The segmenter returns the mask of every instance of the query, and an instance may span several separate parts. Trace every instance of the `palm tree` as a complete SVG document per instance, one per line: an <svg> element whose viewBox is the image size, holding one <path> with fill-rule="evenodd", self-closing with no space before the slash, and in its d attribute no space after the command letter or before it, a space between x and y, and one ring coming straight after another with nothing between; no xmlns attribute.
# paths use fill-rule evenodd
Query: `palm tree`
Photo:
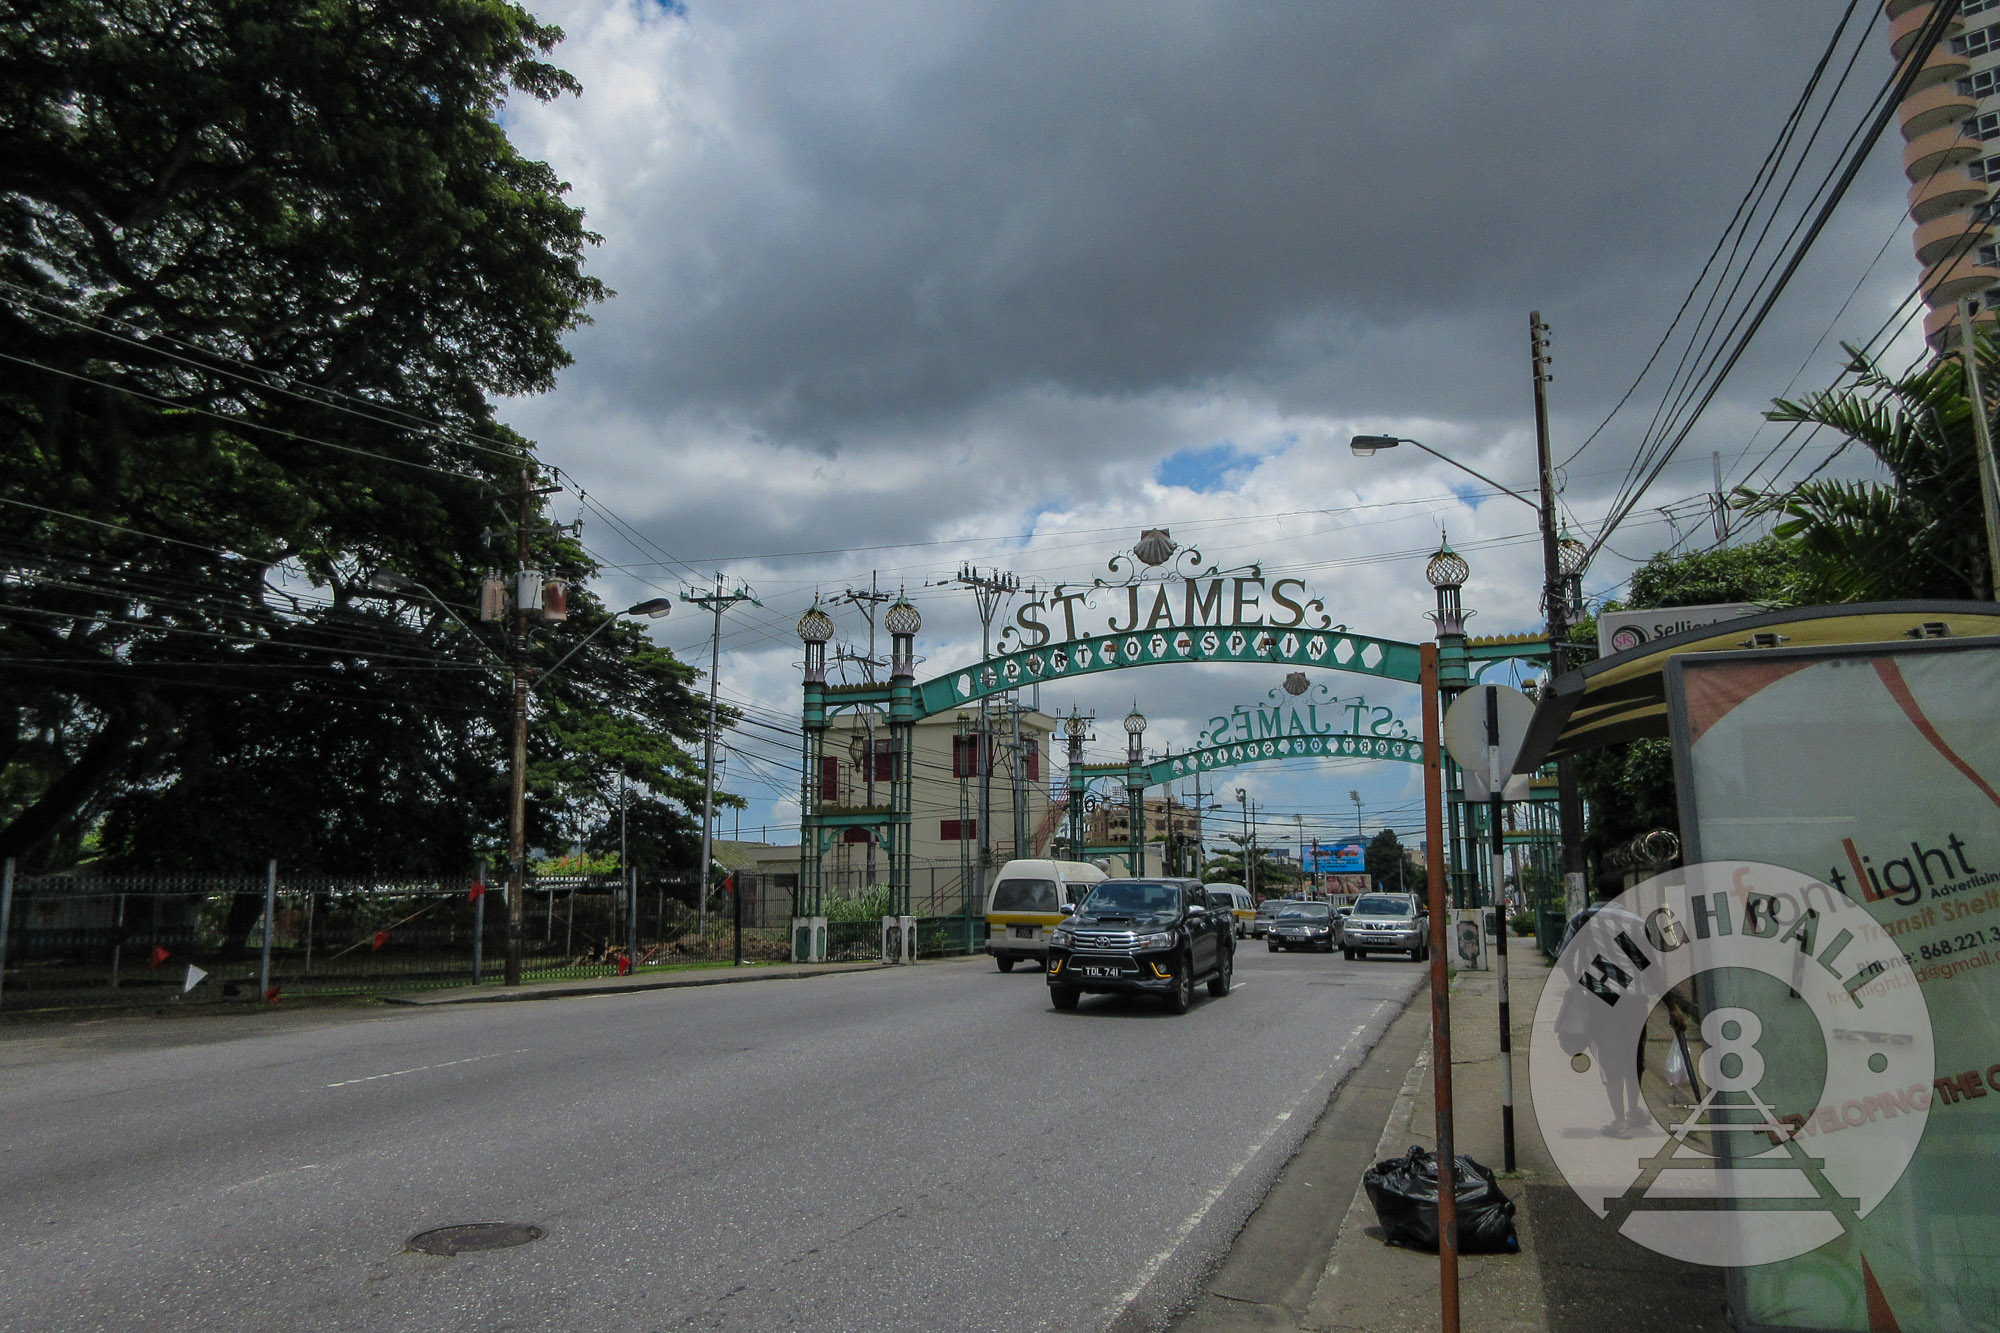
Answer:
<svg viewBox="0 0 2000 1333"><path fill-rule="evenodd" d="M1991 598L1973 423L1961 358L1943 357L1898 379L1885 372L1876 360L1849 346L1855 386L1816 393L1798 401L1776 400L1768 420L1830 428L1867 448L1890 474L1888 482L1812 478L1782 491L1738 491L1735 503L1750 513L1782 514L1773 532L1798 541L1812 600L1859 601L1917 598ZM2000 385L2000 353L1989 339L1977 340L1983 388Z"/></svg>

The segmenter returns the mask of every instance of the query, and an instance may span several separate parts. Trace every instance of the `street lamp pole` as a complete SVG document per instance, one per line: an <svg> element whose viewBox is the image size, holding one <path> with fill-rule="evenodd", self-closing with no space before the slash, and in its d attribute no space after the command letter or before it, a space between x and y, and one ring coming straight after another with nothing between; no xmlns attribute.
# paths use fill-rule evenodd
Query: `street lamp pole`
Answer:
<svg viewBox="0 0 2000 1333"><path fill-rule="evenodd" d="M1419 441L1405 437L1363 435L1351 436L1350 451L1363 458L1406 443L1472 476L1535 510L1542 542L1544 570L1543 604L1549 648L1551 680L1565 671L1570 592L1579 583L1588 551L1581 542L1558 533L1553 466L1551 461L1546 392L1550 374L1550 331L1537 312L1530 312L1530 324L1537 451L1538 499L1533 499ZM1566 896L1572 903L1583 894L1582 808L1571 760L1563 758L1557 760L1558 811Z"/></svg>
<svg viewBox="0 0 2000 1333"><path fill-rule="evenodd" d="M1241 855L1246 890L1254 897L1255 893L1254 865L1251 854L1250 820L1246 789L1237 786L1233 791L1240 808L1243 824Z"/></svg>

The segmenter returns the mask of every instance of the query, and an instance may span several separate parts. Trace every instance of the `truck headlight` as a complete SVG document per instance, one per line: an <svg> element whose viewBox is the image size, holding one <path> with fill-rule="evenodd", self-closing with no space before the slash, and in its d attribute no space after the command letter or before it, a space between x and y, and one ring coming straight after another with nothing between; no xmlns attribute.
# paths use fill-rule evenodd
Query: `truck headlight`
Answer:
<svg viewBox="0 0 2000 1333"><path fill-rule="evenodd" d="M1135 947L1142 950L1166 948L1172 947L1176 941L1176 936L1172 931L1151 933L1139 936L1135 942Z"/></svg>

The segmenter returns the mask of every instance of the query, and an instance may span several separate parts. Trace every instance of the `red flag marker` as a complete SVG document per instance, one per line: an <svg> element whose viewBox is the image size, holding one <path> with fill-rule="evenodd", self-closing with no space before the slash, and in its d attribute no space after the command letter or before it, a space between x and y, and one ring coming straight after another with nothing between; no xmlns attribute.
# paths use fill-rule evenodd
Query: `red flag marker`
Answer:
<svg viewBox="0 0 2000 1333"><path fill-rule="evenodd" d="M483 879L474 881L469 890L468 897L469 901L477 901L486 893L486 886Z"/></svg>
<svg viewBox="0 0 2000 1333"><path fill-rule="evenodd" d="M623 976L629 973L632 967L632 961L628 955L620 954L617 960L617 969L618 975Z"/></svg>
<svg viewBox="0 0 2000 1333"><path fill-rule="evenodd" d="M276 1002L279 998L281 990L281 984L272 984L264 993L264 998L266 1002Z"/></svg>
<svg viewBox="0 0 2000 1333"><path fill-rule="evenodd" d="M377 931L373 937L371 946L372 950L379 951L390 941L391 933L388 929Z"/></svg>
<svg viewBox="0 0 2000 1333"><path fill-rule="evenodd" d="M155 945L149 954L149 966L157 968L171 957L169 950L163 946Z"/></svg>

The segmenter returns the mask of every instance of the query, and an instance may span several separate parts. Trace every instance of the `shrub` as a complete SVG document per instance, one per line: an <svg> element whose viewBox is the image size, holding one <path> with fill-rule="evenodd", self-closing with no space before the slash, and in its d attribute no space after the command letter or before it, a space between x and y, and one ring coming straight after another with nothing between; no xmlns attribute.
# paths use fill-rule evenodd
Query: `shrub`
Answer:
<svg viewBox="0 0 2000 1333"><path fill-rule="evenodd" d="M1525 908L1514 913L1509 923L1513 932L1516 936L1526 936L1532 934L1534 930L1535 921L1533 913Z"/></svg>
<svg viewBox="0 0 2000 1333"><path fill-rule="evenodd" d="M829 923L876 921L890 913L890 891L886 885L875 885L851 894L827 894L823 900L825 915Z"/></svg>

